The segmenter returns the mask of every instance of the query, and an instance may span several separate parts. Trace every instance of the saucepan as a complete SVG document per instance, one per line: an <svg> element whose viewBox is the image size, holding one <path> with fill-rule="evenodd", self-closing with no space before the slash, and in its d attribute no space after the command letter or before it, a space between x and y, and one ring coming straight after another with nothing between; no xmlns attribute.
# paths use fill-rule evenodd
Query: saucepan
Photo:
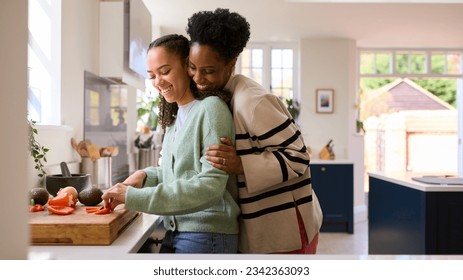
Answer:
<svg viewBox="0 0 463 280"><path fill-rule="evenodd" d="M45 185L47 190L52 196L56 196L57 192L62 188L69 186L73 187L79 192L85 188L91 186L90 175L88 174L71 174L65 161L60 163L62 174L46 175L45 180Z"/></svg>

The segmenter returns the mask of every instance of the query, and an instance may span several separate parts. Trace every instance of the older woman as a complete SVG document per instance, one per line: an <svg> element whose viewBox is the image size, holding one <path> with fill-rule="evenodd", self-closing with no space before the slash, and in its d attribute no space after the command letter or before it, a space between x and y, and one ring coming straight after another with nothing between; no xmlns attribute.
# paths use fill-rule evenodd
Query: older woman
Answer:
<svg viewBox="0 0 463 280"><path fill-rule="evenodd" d="M252 80L242 75L232 75L238 57L246 45L250 35L250 26L244 17L227 9L217 9L213 11L203 11L194 14L188 21L187 32L190 37L190 52L189 61L190 75L200 91L220 90L224 89L232 93L231 104L236 133L236 151L230 139L223 139L223 144L211 145L207 152L207 158L211 165L232 174L238 174L238 192L241 211L240 220L240 252L247 253L315 253L318 242L318 234L322 220L321 208L312 189L309 162L309 154L299 131L287 109L277 96L266 92L264 88Z"/></svg>

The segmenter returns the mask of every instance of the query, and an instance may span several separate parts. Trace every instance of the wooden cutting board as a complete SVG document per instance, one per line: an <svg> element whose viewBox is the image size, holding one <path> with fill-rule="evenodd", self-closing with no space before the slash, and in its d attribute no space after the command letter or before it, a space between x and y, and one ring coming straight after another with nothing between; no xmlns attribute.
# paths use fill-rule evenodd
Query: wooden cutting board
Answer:
<svg viewBox="0 0 463 280"><path fill-rule="evenodd" d="M31 213L29 219L31 245L110 245L133 219L138 215L138 212L130 211L124 208L116 209L111 213L104 215L88 214L85 210L86 207L79 203L74 212L69 215L61 215L49 214L47 210L39 212Z"/></svg>

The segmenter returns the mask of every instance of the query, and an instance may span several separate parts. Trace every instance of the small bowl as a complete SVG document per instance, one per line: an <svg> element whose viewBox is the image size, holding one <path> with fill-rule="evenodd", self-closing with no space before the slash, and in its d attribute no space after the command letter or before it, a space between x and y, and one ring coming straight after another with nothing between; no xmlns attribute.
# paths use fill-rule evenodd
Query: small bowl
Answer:
<svg viewBox="0 0 463 280"><path fill-rule="evenodd" d="M90 175L88 174L71 174L71 177L65 177L61 174L57 174L53 175L46 175L45 181L45 185L47 190L52 196L56 196L58 191L62 188L69 186L73 187L79 192L85 188L91 186Z"/></svg>

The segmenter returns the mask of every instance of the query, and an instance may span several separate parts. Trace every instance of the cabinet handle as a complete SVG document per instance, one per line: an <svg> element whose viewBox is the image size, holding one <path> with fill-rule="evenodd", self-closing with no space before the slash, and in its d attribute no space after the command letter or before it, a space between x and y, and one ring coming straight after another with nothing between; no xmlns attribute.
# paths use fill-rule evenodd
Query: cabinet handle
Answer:
<svg viewBox="0 0 463 280"><path fill-rule="evenodd" d="M321 167L321 172L325 172L326 170L326 168L325 167Z"/></svg>

